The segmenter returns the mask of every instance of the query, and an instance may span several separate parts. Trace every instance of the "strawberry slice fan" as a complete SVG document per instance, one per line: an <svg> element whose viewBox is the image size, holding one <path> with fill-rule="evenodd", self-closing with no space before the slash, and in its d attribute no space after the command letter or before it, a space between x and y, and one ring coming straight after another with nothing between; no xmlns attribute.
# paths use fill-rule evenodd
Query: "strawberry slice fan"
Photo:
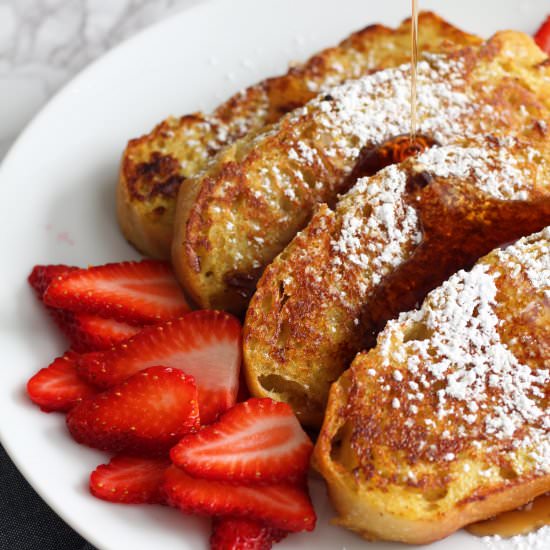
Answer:
<svg viewBox="0 0 550 550"><path fill-rule="evenodd" d="M64 265L35 266L28 281L56 324L68 337L72 348L28 380L27 394L44 412L64 412L69 433L79 443L115 454L110 461L97 467L89 477L90 493L103 501L131 504L163 504L179 508L183 513L214 516L211 538L212 549L268 548L292 532L314 529L316 518L307 489L306 478L313 446L288 404L253 398L237 403L237 397L248 397L240 373L242 357L240 321L227 313L216 311L190 311L167 263L146 260L79 269Z"/></svg>
<svg viewBox="0 0 550 550"><path fill-rule="evenodd" d="M197 386L200 416L202 424L208 424L215 420L219 414L233 405L236 401L241 360L241 324L229 314L215 311L195 311L185 315L178 319L145 328L132 338L105 351L82 355L78 361L78 371L81 376L92 384L104 389L111 388L122 382L132 375L152 365L161 365L181 370L194 378Z"/></svg>
<svg viewBox="0 0 550 550"><path fill-rule="evenodd" d="M129 262L115 263L84 269L72 270L58 275L52 279L42 297L46 305L77 312L83 312L113 319L133 325L141 326L177 317L189 311L188 305L168 263L151 260L144 260L139 262Z"/></svg>
<svg viewBox="0 0 550 550"><path fill-rule="evenodd" d="M163 455L185 434L200 428L196 386L194 379L178 369L163 367L151 367L140 371L118 385L82 402L69 412L67 418L67 425L71 434L76 441L85 445L114 453L122 452L146 455Z"/></svg>
<svg viewBox="0 0 550 550"><path fill-rule="evenodd" d="M187 313L188 307L169 267L163 262L147 260L140 262L127 262L83 269L62 265L34 267L28 281L61 329L69 336L74 350L94 350L81 356L72 354L34 377L28 388L30 398L45 409L66 411L85 397L102 389L107 389L124 381L133 374L152 366L164 366L182 370L195 378L198 388L202 424L213 422L219 413L235 404L241 358L240 325L236 319L222 312L202 311ZM113 314L118 319L101 316ZM148 325L134 326L139 321Z"/></svg>
<svg viewBox="0 0 550 550"><path fill-rule="evenodd" d="M99 465L90 476L90 492L96 497L110 502L134 504L163 504L165 500L161 487L163 482L165 470L171 465L170 460L166 458L149 458L126 455L117 455L107 464Z"/></svg>
<svg viewBox="0 0 550 550"><path fill-rule="evenodd" d="M105 316L98 315L90 312L90 308L84 303L72 300L73 309L48 306L47 311L61 330L68 338L74 351L83 352L106 349L122 341L139 332L142 326L137 326ZM79 272L95 272L99 268L81 269L76 267L63 265L36 265L32 271L28 279L39 300L44 303L46 291L53 282L61 286L64 277L73 273L76 277ZM143 268L143 262L126 262L127 270L131 264L134 277L136 272ZM105 302L105 308L112 310L120 309L117 301ZM95 295L95 290L88 287L87 291L91 296ZM149 272L151 262L147 262L145 267ZM108 281L108 284L116 285L116 281ZM123 289L119 288L119 295L123 295ZM63 291L70 295L68 289Z"/></svg>
<svg viewBox="0 0 550 550"><path fill-rule="evenodd" d="M56 358L49 366L38 371L27 383L27 392L32 401L41 407L44 412L67 412L83 400L100 392L97 388L79 376L76 369L78 354L69 350L61 357Z"/></svg>
<svg viewBox="0 0 550 550"><path fill-rule="evenodd" d="M192 476L211 480L250 483L272 483L282 481L302 481L307 471L313 446L310 440L303 430L292 410L286 403L276 402L268 398L254 398L236 405L221 416L218 422L204 428L198 433L183 437L170 453L172 461Z"/></svg>
<svg viewBox="0 0 550 550"><path fill-rule="evenodd" d="M200 432L184 436L169 454L174 464L166 470L163 488L167 503L189 514L212 515L219 519L214 522L211 543L211 548L270 548L272 544L282 539L287 533L312 530L315 526L316 516L308 494L306 478L313 445L303 430L289 405L266 398L252 398L236 405L221 415L218 421L203 428Z"/></svg>

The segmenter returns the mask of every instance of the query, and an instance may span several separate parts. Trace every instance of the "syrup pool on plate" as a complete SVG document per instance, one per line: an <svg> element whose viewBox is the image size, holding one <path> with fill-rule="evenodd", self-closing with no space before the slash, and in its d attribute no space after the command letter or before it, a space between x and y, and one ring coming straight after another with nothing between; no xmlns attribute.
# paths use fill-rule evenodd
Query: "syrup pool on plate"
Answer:
<svg viewBox="0 0 550 550"><path fill-rule="evenodd" d="M550 493L537 498L531 503L519 509L503 513L493 518L470 525L466 529L471 533L480 536L490 536L497 535L503 537L510 537L518 535L527 534L539 528L550 524Z"/></svg>

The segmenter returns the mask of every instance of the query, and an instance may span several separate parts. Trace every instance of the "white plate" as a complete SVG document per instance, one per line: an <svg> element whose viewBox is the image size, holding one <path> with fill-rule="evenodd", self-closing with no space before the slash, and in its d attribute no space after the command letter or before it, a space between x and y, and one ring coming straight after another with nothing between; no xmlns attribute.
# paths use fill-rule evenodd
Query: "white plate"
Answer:
<svg viewBox="0 0 550 550"><path fill-rule="evenodd" d="M24 389L27 378L64 350L64 343L26 285L26 277L36 263L96 264L138 257L119 234L115 220L114 193L119 157L127 139L145 132L168 114L181 114L199 109L209 109L240 88L268 76L283 72L289 60L305 59L307 55L339 41L350 32L376 21L394 25L409 14L409 0L228 0L207 3L153 27L120 46L83 72L49 103L24 132L1 167L0 238L1 278L0 291L0 355L1 363L0 436L5 447L25 477L54 510L87 539L101 549L166 550L207 548L208 521L183 516L174 510L161 507L111 505L95 499L87 493L87 475L98 464L105 461L105 455L74 444L67 435L62 415L43 414L26 399ZM419 1L422 9L434 9L459 26L486 36L499 29L512 28L532 33L548 12L548 0L449 0ZM311 484L320 523L314 533L290 536L279 548L382 548L389 550L404 548L396 544L369 544L354 535L327 523L332 513L321 482ZM463 532L430 547L436 550L479 550L486 545Z"/></svg>

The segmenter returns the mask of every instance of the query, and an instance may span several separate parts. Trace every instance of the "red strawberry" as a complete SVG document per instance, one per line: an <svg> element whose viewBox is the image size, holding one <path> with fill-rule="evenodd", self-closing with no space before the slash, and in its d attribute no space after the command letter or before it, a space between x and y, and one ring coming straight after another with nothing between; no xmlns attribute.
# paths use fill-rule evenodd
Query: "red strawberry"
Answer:
<svg viewBox="0 0 550 550"><path fill-rule="evenodd" d="M78 376L76 369L76 353L68 351L65 355L54 360L49 366L38 371L27 383L27 392L32 401L40 406L44 412L60 411L65 412L70 410L82 400L96 394L99 390Z"/></svg>
<svg viewBox="0 0 550 550"><path fill-rule="evenodd" d="M90 477L90 491L96 497L108 501L120 503L147 503L152 504L165 502L161 488L163 482L165 470L170 466L170 460L163 458L145 458L120 455L111 459L109 464L100 465L92 473Z"/></svg>
<svg viewBox="0 0 550 550"><path fill-rule="evenodd" d="M211 550L267 550L271 549L273 544L283 539L288 533L252 520L243 518L214 518L212 534L210 540Z"/></svg>
<svg viewBox="0 0 550 550"><path fill-rule="evenodd" d="M77 442L106 451L159 455L165 452L187 433L198 428L199 422L196 387L193 378L176 369L156 366L138 373L119 385L79 404L67 415L67 425L72 435Z"/></svg>
<svg viewBox="0 0 550 550"><path fill-rule="evenodd" d="M82 356L79 362L79 372L93 383L103 387L110 387L121 382L136 372L153 365L163 365L179 369L194 377L197 385L200 415L203 423L212 422L222 412L234 404L238 387L238 377L241 358L240 325L237 319L226 313L214 311L196 311L185 315L179 319L145 329L126 342L115 347L111 350Z"/></svg>
<svg viewBox="0 0 550 550"><path fill-rule="evenodd" d="M78 270L78 267L68 266L61 264L55 265L36 265L32 271L28 278L29 283L34 290L38 298L42 300L46 289L53 280L61 275Z"/></svg>
<svg viewBox="0 0 550 550"><path fill-rule="evenodd" d="M186 513L213 516L228 516L243 517L263 522L277 529L294 532L305 530L310 531L314 529L316 518L309 496L304 490L289 484L278 484L259 486L234 485L222 482L193 478L175 465L165 471L164 491L169 505L179 508Z"/></svg>
<svg viewBox="0 0 550 550"><path fill-rule="evenodd" d="M546 53L550 56L550 16L548 16L546 20L539 29L534 37L535 41L540 48Z"/></svg>
<svg viewBox="0 0 550 550"><path fill-rule="evenodd" d="M204 428L199 433L185 436L171 451L171 458L175 464L181 467L192 476L221 481L235 481L248 483L265 482L271 483L286 480L303 478L307 471L313 446L310 440L303 430L289 405L266 398L253 398L245 402L238 404L223 414L217 422Z"/></svg>
<svg viewBox="0 0 550 550"><path fill-rule="evenodd" d="M57 265L36 265L33 269L28 278L30 284L39 300L43 302L44 294L50 283L57 277L63 274L78 270L80 268L59 264ZM56 308L50 307L46 307L47 311L58 326L67 336L73 331L69 328L72 324L74 320L72 313ZM72 345L73 349L78 352L89 351L85 346L80 346L77 341L77 345Z"/></svg>
<svg viewBox="0 0 550 550"><path fill-rule="evenodd" d="M190 309L168 263L151 260L145 260L140 262L127 262L108 264L58 275L49 285L44 295L44 301L48 305L73 311L94 314L138 325L157 322L177 317Z"/></svg>
<svg viewBox="0 0 550 550"><path fill-rule="evenodd" d="M137 333L140 328L121 322L85 313L75 313L52 307L47 307L48 312L57 324L70 340L72 349L78 352L83 352L107 349ZM43 300L43 296L50 283L59 276L80 270L79 268L62 265L36 265L31 273L28 280L40 300Z"/></svg>
<svg viewBox="0 0 550 550"><path fill-rule="evenodd" d="M63 329L70 339L73 349L84 352L102 350L108 349L119 343L123 342L132 336L140 332L141 328L119 321L112 319L108 319L95 315L83 313L77 313L65 312L66 315Z"/></svg>

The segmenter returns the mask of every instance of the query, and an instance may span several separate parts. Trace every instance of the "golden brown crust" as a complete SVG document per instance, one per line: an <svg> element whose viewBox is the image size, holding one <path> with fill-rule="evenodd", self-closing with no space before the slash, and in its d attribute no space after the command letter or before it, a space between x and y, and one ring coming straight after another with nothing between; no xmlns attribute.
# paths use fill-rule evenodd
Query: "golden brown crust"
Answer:
<svg viewBox="0 0 550 550"><path fill-rule="evenodd" d="M337 522L367 537L423 544L443 537L463 526L524 505L550 489L550 453L547 447L548 427L543 420L549 404L547 371L550 336L548 332L549 307L545 294L549 289L547 280L549 228L503 251L496 250L478 262L470 274L458 274L429 296L421 309L389 323L372 351L358 355L351 367L331 389L325 421L314 452L314 464L327 481L331 496L339 516ZM484 339L472 363L453 353L452 339L471 338L472 343ZM450 360L444 377L438 373L443 358ZM408 395L417 382L421 381L422 395ZM411 349L421 349L426 341L428 354L412 354ZM467 372L474 376L466 382L455 374ZM473 318L478 318L485 328L478 329ZM453 325L437 325L438 317ZM463 315L472 322L463 324L459 316ZM524 375L510 383L521 369ZM493 358L498 349L501 354L498 361Z"/></svg>
<svg viewBox="0 0 550 550"><path fill-rule="evenodd" d="M313 457L314 466L326 480L331 501L338 515L334 523L354 531L368 540L392 540L414 544L426 544L443 538L467 525L516 508L547 492L550 488L550 474L530 479L525 479L515 484L498 484L485 491L479 490L432 517L409 517L410 509L417 503L408 501L411 496L406 487L398 491L390 485L385 490L373 491L371 495L357 481L353 473L332 459L334 444L344 420L341 415L346 403L344 374L338 383L334 385L330 395L325 424L316 444ZM446 487L440 484L425 488L424 492L428 497L414 495L415 499L430 507L432 496L445 491ZM399 514L385 508L389 499L399 504ZM459 490L467 490L467 479Z"/></svg>
<svg viewBox="0 0 550 550"><path fill-rule="evenodd" d="M371 268L350 262L350 251L341 252L335 245L342 235L344 220L355 214L367 225L376 200L373 188L384 183L393 175L384 170L371 178L366 188L356 192L355 188L344 196L333 211L323 204L308 225L265 270L247 312L243 335L244 366L249 387L254 395L270 397L290 403L303 424L317 427L321 424L330 386L348 366L356 353L372 345L374 336L388 321L400 312L414 307L430 291L459 269L470 266L481 256L501 244L542 229L550 223L550 149L544 139L537 139L537 133L529 131L529 141L512 147L516 162L525 169L526 190L522 201L513 196L507 199L491 196L473 173L464 178L436 176L413 158L398 167L410 185L396 195L392 212L398 224L402 223L408 206L417 219L420 238L412 231L400 242L395 236L384 242L374 228L358 234L360 248L354 253L367 255ZM392 265L376 265L376 256L392 248L399 248L400 260ZM492 170L503 191L506 187L503 176L493 164ZM486 155L497 154L498 146L490 142ZM537 153L531 162L524 155ZM373 243L381 242L380 247L373 250Z"/></svg>
<svg viewBox="0 0 550 550"><path fill-rule="evenodd" d="M396 31L379 25L374 25L353 34L338 46L324 50L302 65L290 69L287 74L266 80L237 94L221 105L209 116L199 113L178 118L169 118L158 125L148 134L130 141L123 155L119 180L118 204L119 218L125 237L140 250L149 255L161 258L169 258L175 205L175 193L182 182L198 173L221 149L247 133L279 120L285 113L303 105L317 94L320 88L340 83L349 78L356 78L366 72L397 65L406 61L409 55L409 25L405 23ZM462 32L431 13L422 13L420 17L420 47L424 50L441 48L444 43L475 44L479 42L477 38Z"/></svg>
<svg viewBox="0 0 550 550"><path fill-rule="evenodd" d="M179 118L169 118L159 124L148 134L130 141L122 155L117 192L117 209L119 224L124 235L141 253L161 259L168 259L172 232L176 198L179 187L186 177L200 170L208 159L200 156L208 150L206 140L211 139L217 128L200 113ZM195 142L198 150L194 157L188 158L186 140Z"/></svg>
<svg viewBox="0 0 550 550"><path fill-rule="evenodd" d="M278 123L240 140L222 152L204 173L183 187L179 194L172 260L180 281L201 306L225 309L238 313L245 309L259 274L309 220L317 203L334 204L337 194L347 190L351 172L359 154L356 148L377 146L377 139L390 137L394 127L404 132L407 127L403 111L408 95L391 92L398 80L403 89L408 86L408 72L401 68L375 74L333 89L286 116ZM443 57L431 56L424 66L426 86L431 90L422 108L429 125L444 144L460 142L466 130L471 134L514 130L536 115L517 111L524 95L539 111L547 97L548 81L540 78L538 68L532 67L544 57L529 37L520 33L500 33L481 48L466 48ZM387 109L387 97L396 104ZM534 98L531 91L538 86L540 90Z"/></svg>

